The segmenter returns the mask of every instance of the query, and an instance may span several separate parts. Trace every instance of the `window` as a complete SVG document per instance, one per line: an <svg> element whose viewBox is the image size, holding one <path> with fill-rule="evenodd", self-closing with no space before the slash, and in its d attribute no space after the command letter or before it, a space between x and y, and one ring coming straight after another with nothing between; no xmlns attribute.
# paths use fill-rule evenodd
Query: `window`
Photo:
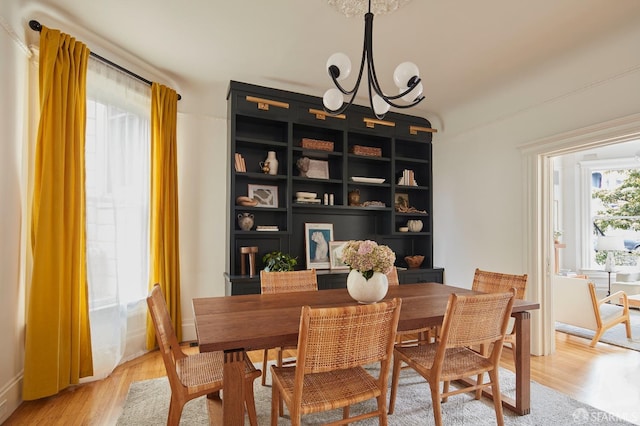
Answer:
<svg viewBox="0 0 640 426"><path fill-rule="evenodd" d="M593 248L585 253L586 267L590 269L602 269L605 262L606 253L596 251L598 236L603 235L619 237L621 250L614 252L615 264L620 267L637 265L640 249L640 162L635 159L592 161L581 163L588 190L583 193L585 200L584 205L588 205L588 225L589 229L585 229L583 234L585 239L583 247Z"/></svg>
<svg viewBox="0 0 640 426"><path fill-rule="evenodd" d="M149 86L94 59L90 59L87 76L87 109L85 157L86 191L87 270L94 369L94 376L86 381L106 377L119 363L144 353L146 326L146 298L148 286L149 228L150 123L151 91Z"/></svg>

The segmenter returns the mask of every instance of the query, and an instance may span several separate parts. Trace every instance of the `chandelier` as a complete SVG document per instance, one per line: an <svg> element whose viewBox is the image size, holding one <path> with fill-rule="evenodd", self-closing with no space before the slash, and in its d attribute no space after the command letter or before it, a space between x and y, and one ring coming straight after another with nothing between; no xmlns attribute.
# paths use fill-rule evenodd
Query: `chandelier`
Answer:
<svg viewBox="0 0 640 426"><path fill-rule="evenodd" d="M326 65L328 73L336 87L328 90L324 93L323 102L325 110L332 114L341 114L352 104L358 91L365 65L367 66L368 91L369 103L371 108L378 119L382 119L391 106L402 109L413 107L424 99L423 90L418 68L414 63L404 62L397 66L393 75L394 82L398 88L398 95L388 95L383 92L377 79L373 58L372 36L374 15L371 11L371 0L368 0L368 11L365 15L365 28L363 52L358 77L352 90L344 89L339 82L347 78L351 71L351 60L343 53L335 53L329 57ZM353 12L358 3L354 0L329 0L329 4L333 5L347 15ZM374 0L375 5L392 4L385 11L393 10L398 7L398 1L390 1L382 2L378 0ZM344 103L344 95L351 96L348 102ZM397 103L401 99L404 103Z"/></svg>

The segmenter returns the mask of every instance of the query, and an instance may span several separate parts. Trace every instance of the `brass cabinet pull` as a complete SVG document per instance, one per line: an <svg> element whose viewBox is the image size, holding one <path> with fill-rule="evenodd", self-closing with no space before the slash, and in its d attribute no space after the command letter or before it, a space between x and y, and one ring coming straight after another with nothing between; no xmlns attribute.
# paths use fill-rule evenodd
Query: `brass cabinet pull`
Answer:
<svg viewBox="0 0 640 426"><path fill-rule="evenodd" d="M419 131L420 132L426 132L433 133L437 132L437 129L430 128L410 125L412 126L409 127L409 131L411 135L417 135Z"/></svg>
<svg viewBox="0 0 640 426"><path fill-rule="evenodd" d="M277 101L261 98L250 96L246 96L246 100L249 102L253 102L257 103L257 108L261 110L268 111L270 106L272 106L287 109L289 108L289 104L284 102Z"/></svg>
<svg viewBox="0 0 640 426"><path fill-rule="evenodd" d="M367 128L375 128L375 124L391 127L395 127L396 124L393 122L375 119L368 118L364 117L363 120L364 121Z"/></svg>
<svg viewBox="0 0 640 426"><path fill-rule="evenodd" d="M346 119L346 115L344 114L340 114L334 115L327 112L326 111L312 108L309 108L308 112L314 115L316 119L321 120L326 120L327 116L334 118L341 119Z"/></svg>

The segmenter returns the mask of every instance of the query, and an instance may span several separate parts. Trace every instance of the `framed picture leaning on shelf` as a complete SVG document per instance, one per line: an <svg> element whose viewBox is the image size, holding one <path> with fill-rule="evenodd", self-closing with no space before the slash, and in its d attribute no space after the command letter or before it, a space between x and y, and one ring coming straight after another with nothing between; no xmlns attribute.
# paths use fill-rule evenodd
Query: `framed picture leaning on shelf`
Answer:
<svg viewBox="0 0 640 426"><path fill-rule="evenodd" d="M248 184L248 197L254 199L258 202L257 206L261 207L276 208L278 207L278 186L263 185L253 184Z"/></svg>
<svg viewBox="0 0 640 426"><path fill-rule="evenodd" d="M333 241L333 224L329 223L305 223L305 241L306 265L307 269L330 269L330 264L329 242Z"/></svg>
<svg viewBox="0 0 640 426"><path fill-rule="evenodd" d="M342 261L342 252L344 245L349 241L329 241L330 265L330 269L335 270L348 270L349 266Z"/></svg>

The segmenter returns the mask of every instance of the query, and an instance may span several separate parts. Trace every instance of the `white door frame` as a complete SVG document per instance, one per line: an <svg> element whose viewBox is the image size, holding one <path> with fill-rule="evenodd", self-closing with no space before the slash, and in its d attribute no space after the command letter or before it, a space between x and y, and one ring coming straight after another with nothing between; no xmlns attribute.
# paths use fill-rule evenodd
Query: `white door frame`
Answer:
<svg viewBox="0 0 640 426"><path fill-rule="evenodd" d="M542 309L532 312L531 352L535 355L547 355L555 352L554 324L551 285L553 254L552 246L553 236L552 222L553 206L553 183L551 157L568 153L620 143L640 138L640 114L635 114L626 117L571 131L527 143L519 147L522 153L524 178L523 197L525 216L523 233L525 242L524 253L527 268L530 272L527 299L539 302Z"/></svg>

